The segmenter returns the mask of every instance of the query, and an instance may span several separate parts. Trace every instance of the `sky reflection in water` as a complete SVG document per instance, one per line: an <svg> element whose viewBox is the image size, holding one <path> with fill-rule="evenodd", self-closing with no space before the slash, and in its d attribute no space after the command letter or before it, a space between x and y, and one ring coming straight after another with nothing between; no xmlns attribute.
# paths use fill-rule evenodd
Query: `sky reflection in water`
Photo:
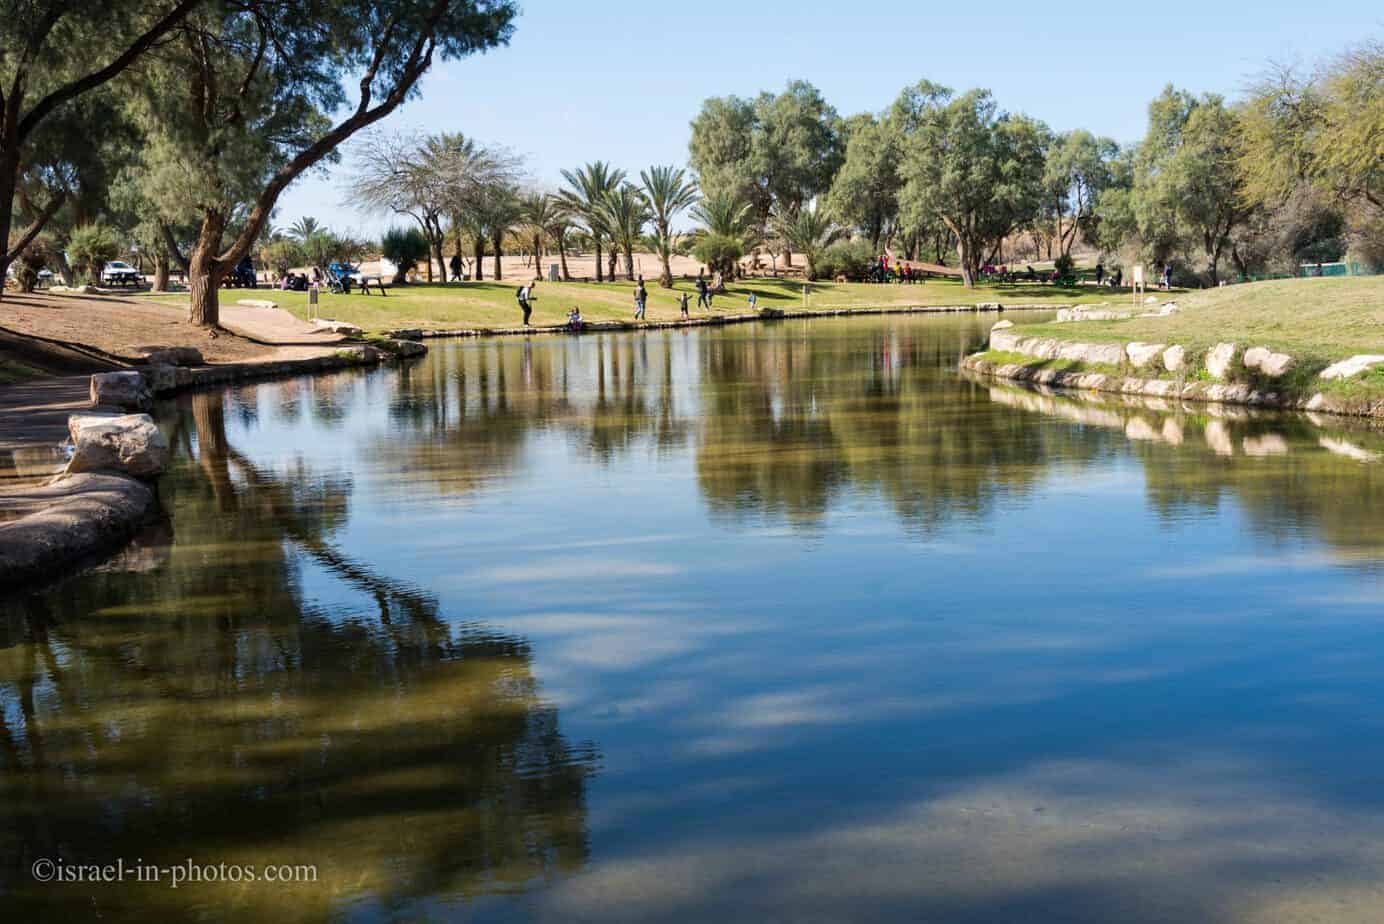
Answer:
<svg viewBox="0 0 1384 924"><path fill-rule="evenodd" d="M1345 422L1040 394L959 378L954 362L981 341L988 318L825 321L630 336L436 343L427 361L401 369L272 383L181 399L160 416L181 461L162 487L173 523L106 567L4 605L0 654L1 845L16 862L0 878L0 908L120 919L154 911L219 919L979 920L1377 920L1384 912L1380 631L1384 436ZM322 880L291 893L260 888L36 887L27 863L57 853L94 862L121 855L231 862L318 862Z"/></svg>

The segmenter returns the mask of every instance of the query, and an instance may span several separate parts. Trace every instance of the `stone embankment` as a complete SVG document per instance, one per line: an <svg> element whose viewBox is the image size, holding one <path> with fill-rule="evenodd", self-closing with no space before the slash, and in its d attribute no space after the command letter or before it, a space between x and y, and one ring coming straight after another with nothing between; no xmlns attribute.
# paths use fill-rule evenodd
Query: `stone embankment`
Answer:
<svg viewBox="0 0 1384 924"><path fill-rule="evenodd" d="M1349 379L1384 364L1384 355L1358 355L1334 363L1306 381L1300 376L1288 381L1299 368L1296 358L1260 345L1247 348L1233 342L1220 342L1200 356L1178 344L1131 342L1090 342L1026 335L1006 320L992 327L989 348L992 353L1018 354L1038 362L1001 362L980 353L962 360L962 368L985 375L1064 388L1220 403L1303 410L1344 415L1384 418L1384 400L1348 400L1319 390L1320 384ZM1060 316L1061 321L1108 320L1089 310L1077 309ZM1166 306L1154 315L1175 312L1175 306ZM1047 365L1055 361L1067 361L1068 367Z"/></svg>
<svg viewBox="0 0 1384 924"><path fill-rule="evenodd" d="M171 461L168 443L149 413L155 397L191 388L372 365L426 354L426 346L414 340L388 339L372 344L347 344L329 354L292 360L207 366L196 349L182 347L151 350L144 356L145 364L133 369L93 375L90 380L90 412L70 415L68 422L71 456L64 470L47 485L0 494L0 545L0 586L9 588L51 580L120 547L158 513L157 480Z"/></svg>

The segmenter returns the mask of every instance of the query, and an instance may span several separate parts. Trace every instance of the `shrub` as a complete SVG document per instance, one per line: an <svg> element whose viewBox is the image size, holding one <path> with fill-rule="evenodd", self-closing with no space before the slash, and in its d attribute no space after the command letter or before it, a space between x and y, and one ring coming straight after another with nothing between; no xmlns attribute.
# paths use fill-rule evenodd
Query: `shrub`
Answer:
<svg viewBox="0 0 1384 924"><path fill-rule="evenodd" d="M39 234L19 254L14 267L15 281L22 292L32 292L39 279L39 272L49 267L54 251L52 240L45 235Z"/></svg>
<svg viewBox="0 0 1384 924"><path fill-rule="evenodd" d="M742 242L730 236L714 234L707 234L700 239L693 249L693 255L713 272L720 271L727 280L734 278L737 261L743 256L744 250Z"/></svg>
<svg viewBox="0 0 1384 924"><path fill-rule="evenodd" d="M303 249L299 243L291 239L282 238L270 242L261 249L261 259L278 277L282 277L295 267L303 265L305 258Z"/></svg>
<svg viewBox="0 0 1384 924"><path fill-rule="evenodd" d="M873 255L868 241L840 241L829 246L819 255L814 263L814 273L818 278L831 279L843 276L849 281L862 281L866 278Z"/></svg>
<svg viewBox="0 0 1384 924"><path fill-rule="evenodd" d="M429 243L418 228L396 229L386 231L381 242L382 256L397 266L397 273L393 281L396 286L406 283L406 274L421 260L428 258L430 253Z"/></svg>
<svg viewBox="0 0 1384 924"><path fill-rule="evenodd" d="M120 242L114 229L107 225L98 222L75 228L69 237L66 249L71 259L79 277L86 277L98 282L107 262L116 258L120 252Z"/></svg>

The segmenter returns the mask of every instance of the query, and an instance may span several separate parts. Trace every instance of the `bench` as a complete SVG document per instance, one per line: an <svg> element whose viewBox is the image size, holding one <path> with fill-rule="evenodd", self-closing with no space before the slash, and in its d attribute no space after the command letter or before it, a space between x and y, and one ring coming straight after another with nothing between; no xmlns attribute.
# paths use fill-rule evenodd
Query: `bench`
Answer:
<svg viewBox="0 0 1384 924"><path fill-rule="evenodd" d="M370 294L370 289L372 285L377 289L382 297L387 296L381 275L358 275L358 278L361 295L366 295Z"/></svg>

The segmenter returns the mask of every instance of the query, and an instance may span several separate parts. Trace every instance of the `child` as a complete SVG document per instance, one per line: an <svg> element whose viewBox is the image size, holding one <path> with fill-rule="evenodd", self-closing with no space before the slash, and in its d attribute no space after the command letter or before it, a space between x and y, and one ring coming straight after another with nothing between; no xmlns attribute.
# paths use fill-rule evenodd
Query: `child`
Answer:
<svg viewBox="0 0 1384 924"><path fill-rule="evenodd" d="M755 311L757 306L757 297L755 293L751 292L749 296L749 308L751 312Z"/></svg>
<svg viewBox="0 0 1384 924"><path fill-rule="evenodd" d="M685 291L681 293L679 300L680 311L683 319L689 319L689 294Z"/></svg>

